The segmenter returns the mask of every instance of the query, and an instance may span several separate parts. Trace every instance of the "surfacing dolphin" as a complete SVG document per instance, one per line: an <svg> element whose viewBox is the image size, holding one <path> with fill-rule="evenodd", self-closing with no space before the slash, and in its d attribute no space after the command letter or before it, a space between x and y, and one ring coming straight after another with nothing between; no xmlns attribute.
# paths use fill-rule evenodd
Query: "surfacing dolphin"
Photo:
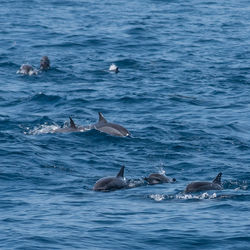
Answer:
<svg viewBox="0 0 250 250"><path fill-rule="evenodd" d="M39 70L35 69L30 65L29 64L25 64L21 65L20 69L16 72L17 74L30 75L36 75L42 71L48 70L50 67L50 61L48 57L47 56L43 56L40 61L40 68Z"/></svg>
<svg viewBox="0 0 250 250"><path fill-rule="evenodd" d="M48 57L47 56L43 56L40 61L40 70L48 70L50 67L50 61Z"/></svg>
<svg viewBox="0 0 250 250"><path fill-rule="evenodd" d="M127 187L127 183L124 177L124 166L122 166L119 172L116 177L105 177L98 180L95 184L93 188L94 191L111 191L121 189Z"/></svg>
<svg viewBox="0 0 250 250"><path fill-rule="evenodd" d="M129 135L130 133L125 128L120 125L107 122L107 121L102 114L102 113L99 112L99 120L96 124L85 126L76 126L74 122L71 117L69 117L70 121L70 125L69 127L59 128L53 131L54 132L62 133L73 132L83 132L87 130L94 129L105 133L110 135L124 137Z"/></svg>
<svg viewBox="0 0 250 250"><path fill-rule="evenodd" d="M146 177L143 179L147 181L149 185L159 184L164 183L174 182L177 180L174 178L170 178L163 174L155 173L150 174L148 177Z"/></svg>
<svg viewBox="0 0 250 250"><path fill-rule="evenodd" d="M35 73L35 75L39 72L30 65L28 64L24 64L22 65L21 65L20 69L16 72L17 74L30 75L34 75Z"/></svg>
<svg viewBox="0 0 250 250"><path fill-rule="evenodd" d="M196 192L200 191L213 190L221 190L222 188L221 179L222 173L219 173L216 177L212 182L193 182L187 185L186 190L185 188L185 193Z"/></svg>
<svg viewBox="0 0 250 250"><path fill-rule="evenodd" d="M119 70L118 66L117 66L113 63L112 63L109 68L109 71L117 73L119 72Z"/></svg>
<svg viewBox="0 0 250 250"><path fill-rule="evenodd" d="M95 124L92 126L97 130L103 132L110 135L116 136L125 137L129 135L131 135L130 134L127 129L126 129L120 125L108 122L104 117L102 113L100 111L99 114L99 121Z"/></svg>
<svg viewBox="0 0 250 250"><path fill-rule="evenodd" d="M70 122L70 126L68 127L59 128L54 130L53 132L56 133L63 133L78 132L83 132L90 129L90 127L88 126L76 126L72 118L70 117L69 116Z"/></svg>

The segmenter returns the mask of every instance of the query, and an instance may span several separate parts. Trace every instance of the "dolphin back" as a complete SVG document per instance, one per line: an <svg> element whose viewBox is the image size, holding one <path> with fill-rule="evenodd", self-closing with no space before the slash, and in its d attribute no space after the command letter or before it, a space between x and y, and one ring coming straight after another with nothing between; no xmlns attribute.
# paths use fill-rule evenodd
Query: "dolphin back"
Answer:
<svg viewBox="0 0 250 250"><path fill-rule="evenodd" d="M96 129L99 131L110 135L124 137L129 135L129 133L126 129L119 125L117 124L107 123L105 124L100 126L100 124L97 124Z"/></svg>
<svg viewBox="0 0 250 250"><path fill-rule="evenodd" d="M110 191L125 188L127 185L126 181L124 179L124 171L125 167L123 166L122 166L116 177L105 177L98 180L95 184L93 188L94 191Z"/></svg>
<svg viewBox="0 0 250 250"><path fill-rule="evenodd" d="M89 126L77 126L71 117L69 117L70 121L70 126L68 127L59 128L54 130L53 132L56 133L62 133L77 132L83 132L87 130L89 130L93 127Z"/></svg>
<svg viewBox="0 0 250 250"><path fill-rule="evenodd" d="M122 166L116 177L119 178L124 178L124 172L125 166Z"/></svg>
<svg viewBox="0 0 250 250"><path fill-rule="evenodd" d="M221 185L221 179L222 173L220 172L213 181L214 185L215 184Z"/></svg>
<svg viewBox="0 0 250 250"><path fill-rule="evenodd" d="M105 177L97 181L93 188L94 191L111 191L121 189L126 187L126 182L122 178L112 177Z"/></svg>
<svg viewBox="0 0 250 250"><path fill-rule="evenodd" d="M101 112L98 112L99 116L98 124L99 123L107 123L107 120L106 120Z"/></svg>
<svg viewBox="0 0 250 250"><path fill-rule="evenodd" d="M76 126L72 118L70 117L69 116L70 122L70 128L76 129Z"/></svg>
<svg viewBox="0 0 250 250"><path fill-rule="evenodd" d="M129 135L130 134L127 129L118 124L111 123L106 120L101 112L99 112L99 118L98 122L94 125L94 128L101 132L103 132L107 134L117 136L124 137Z"/></svg>
<svg viewBox="0 0 250 250"><path fill-rule="evenodd" d="M215 190L220 190L222 189L221 185L217 184L218 183L208 182L194 182L189 184L188 184L185 190L185 193L196 192L202 191Z"/></svg>

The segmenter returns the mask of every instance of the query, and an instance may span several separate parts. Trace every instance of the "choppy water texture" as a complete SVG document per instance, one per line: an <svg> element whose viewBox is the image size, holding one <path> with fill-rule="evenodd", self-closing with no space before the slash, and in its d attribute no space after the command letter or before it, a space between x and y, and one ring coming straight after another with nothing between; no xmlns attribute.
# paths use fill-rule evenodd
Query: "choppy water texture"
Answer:
<svg viewBox="0 0 250 250"><path fill-rule="evenodd" d="M0 73L1 77L0 94L0 249L160 249L245 249L249 248L250 226L249 217L250 197L249 185L250 143L250 103L249 99L250 87L250 6L248 0L186 1L140 0L136 1L34 0L1 0L0 17ZM113 137L94 130L76 133L52 133L54 129L64 126L70 115L78 125L88 125L97 122L99 110L109 121L123 125L133 136L126 138ZM133 188L105 193L91 191L94 184L100 177L116 175L123 163L126 167L125 174ZM187 184L194 180L211 181L219 172L223 172L223 190L192 194L182 193ZM28 63L38 68L40 59L44 54L50 57L52 69L34 76L24 76L16 74L21 64ZM177 179L177 183L169 183L153 186L141 185L141 178L151 173L162 171ZM107 72L112 62L120 68L119 74Z"/></svg>

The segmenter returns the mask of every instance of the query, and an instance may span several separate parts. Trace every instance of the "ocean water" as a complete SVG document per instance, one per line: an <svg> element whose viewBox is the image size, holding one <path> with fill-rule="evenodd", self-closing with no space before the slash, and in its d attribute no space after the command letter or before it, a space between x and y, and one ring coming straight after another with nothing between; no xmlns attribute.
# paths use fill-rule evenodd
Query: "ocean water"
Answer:
<svg viewBox="0 0 250 250"><path fill-rule="evenodd" d="M0 0L0 9L0 201L0 249L234 249L250 249L250 170L250 98L250 5L248 0L197 1L161 0L104 1L88 0ZM56 128L67 125L69 115L79 125L94 124L98 118L98 112L102 112L108 121L120 124L132 132L130 137L122 138L108 135L95 130L71 133L53 133ZM122 165L125 165L125 177L130 180L131 188L110 192L94 192L92 188L96 181L102 177L116 175ZM222 172L223 190L187 194L183 192L187 184L193 181L212 181L218 172ZM38 69L40 60L45 54L51 59L51 69L33 76L24 76L16 73L22 63L29 63ZM145 184L142 178L154 172L163 173L177 179L176 183L169 183L151 186ZM118 74L107 71L113 62L121 69Z"/></svg>

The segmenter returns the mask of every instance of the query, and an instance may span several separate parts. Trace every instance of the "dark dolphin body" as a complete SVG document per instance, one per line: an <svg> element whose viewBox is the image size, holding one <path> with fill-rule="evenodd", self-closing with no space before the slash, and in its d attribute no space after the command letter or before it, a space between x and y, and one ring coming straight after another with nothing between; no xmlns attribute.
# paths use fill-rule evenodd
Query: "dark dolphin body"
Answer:
<svg viewBox="0 0 250 250"><path fill-rule="evenodd" d="M128 136L130 134L127 129L126 129L120 125L116 124L110 123L106 120L102 114L102 113L99 112L99 119L98 123L94 124L93 127L97 130L108 134L111 135L117 136L124 137Z"/></svg>
<svg viewBox="0 0 250 250"><path fill-rule="evenodd" d="M214 178L213 182L193 182L187 185L187 186L185 190L186 193L202 191L211 190L221 190L222 188L221 179L222 173L219 173L215 179Z"/></svg>
<svg viewBox="0 0 250 250"><path fill-rule="evenodd" d="M69 127L59 128L53 131L55 133L63 133L78 132L83 132L90 129L90 127L88 126L76 126L72 118L70 117L69 116L70 121L70 125Z"/></svg>
<svg viewBox="0 0 250 250"><path fill-rule="evenodd" d="M127 183L124 178L124 166L122 166L119 172L116 177L105 177L98 180L95 184L93 188L94 191L111 191L124 188L127 187Z"/></svg>
<svg viewBox="0 0 250 250"><path fill-rule="evenodd" d="M166 176L162 174L157 173L153 173L148 176L150 177L145 177L144 180L145 180L151 185L165 183L174 182L177 180L174 178L169 178Z"/></svg>
<svg viewBox="0 0 250 250"><path fill-rule="evenodd" d="M48 57L47 56L43 56L40 61L40 70L48 70L50 67L50 61Z"/></svg>

